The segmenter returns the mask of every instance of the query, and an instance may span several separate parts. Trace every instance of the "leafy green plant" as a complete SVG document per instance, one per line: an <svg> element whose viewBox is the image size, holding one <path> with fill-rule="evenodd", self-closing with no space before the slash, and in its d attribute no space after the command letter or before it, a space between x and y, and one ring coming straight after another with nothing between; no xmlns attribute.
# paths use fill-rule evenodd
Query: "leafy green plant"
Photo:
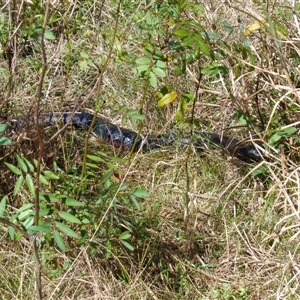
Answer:
<svg viewBox="0 0 300 300"><path fill-rule="evenodd" d="M5 146L14 144L12 143L14 142L10 139L6 137L2 136L0 136L0 145L4 145ZM7 124L0 124L0 133L1 133L7 130L8 126Z"/></svg>
<svg viewBox="0 0 300 300"><path fill-rule="evenodd" d="M99 180L98 187L100 195L91 196L82 194L82 184L75 185L79 178L76 173L71 176L60 172L56 168L56 172L41 169L40 180L42 187L39 197L40 201L40 210L39 212L40 220L38 225L33 225L35 214L32 201L35 197L35 189L34 185L36 173L35 169L36 161L32 163L24 157L17 156L18 166L6 163L7 166L17 177L13 194L23 198L23 205L12 213L5 209L5 197L2 201L1 208L1 214L13 215L9 219L15 226L9 228L9 232L11 239L19 239L24 231L29 235L37 234L43 235L48 243L54 241L57 247L62 251L66 251L65 238L70 237L76 239L80 245L86 244L90 239L90 234L97 229L96 240L100 239L107 247L108 255L112 250L113 245L117 246L119 242L130 251L134 249L129 240L132 235L128 230L124 231L119 227L124 220L118 216L119 207L126 207L130 210L141 210L139 200L150 195L142 188L134 188L128 189L127 182L113 183L113 178L115 173L119 172L118 167L113 162L120 162L120 159L109 156L100 151L97 155L88 155L88 160L87 165L89 169L87 173L87 180L85 184L92 184L97 176ZM99 164L105 165L109 168L103 171L103 177L99 179L99 172L100 168ZM70 193L77 194L81 189L81 199L87 199L78 201L70 195ZM105 229L98 230L97 220L102 220ZM132 227L128 221L126 221L126 226ZM112 223L109 221L111 218L116 220ZM22 230L16 231L17 225ZM24 201L26 197L28 201Z"/></svg>

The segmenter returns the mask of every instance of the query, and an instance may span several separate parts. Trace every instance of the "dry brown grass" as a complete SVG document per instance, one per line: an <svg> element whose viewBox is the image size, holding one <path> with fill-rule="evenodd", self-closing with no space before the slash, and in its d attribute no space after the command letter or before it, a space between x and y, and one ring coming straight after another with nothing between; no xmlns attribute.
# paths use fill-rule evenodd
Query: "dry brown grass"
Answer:
<svg viewBox="0 0 300 300"><path fill-rule="evenodd" d="M300 299L299 231L300 217L299 144L295 137L290 137L279 154L274 148L267 148L270 157L259 164L247 166L230 159L219 151L196 153L181 149L167 149L160 152L130 155L91 140L90 154L100 149L124 157L125 162L118 164L119 172L117 180L129 182L129 186L143 186L151 195L140 202L141 211L133 211L123 204L120 217L123 228L128 229L127 220L136 226L130 227L134 251L129 251L116 241L110 258L106 258L107 248L96 234L111 223L104 214L89 228L90 239L80 246L71 238L66 238L67 250L64 254L48 243L41 248L43 295L47 299ZM204 15L191 13L186 17L201 23L207 32L214 31L226 37L227 55L220 61L229 68L229 73L213 80L204 76L201 80L195 115L203 130L227 133L238 137L249 136L249 130L265 142L280 127L299 126L299 57L300 21L297 15L286 15L292 11L290 2L283 1L261 1L219 2L199 1L205 9ZM138 126L126 113L130 109L139 109L145 95L143 132L168 132L174 122L176 104L162 109L157 108L154 89L146 90L146 84L133 70L135 60L143 55L145 37L141 36L142 19L134 20L134 13L145 13L156 2L126 1L122 4L117 33L118 39L101 84L101 94L97 95L97 81L103 61L107 58L111 44L111 37L104 35L105 30L114 28L116 5L114 1L86 3L71 1L51 7L50 14L58 16L59 21L51 25L57 39L46 43L48 71L44 81L42 107L43 111L56 111L73 109L95 111L97 99L104 104L99 114L120 125L124 119L126 128L137 130ZM4 53L0 62L1 86L1 115L22 115L30 112L35 103L34 96L38 85L41 67L39 41L32 41L34 52L24 57L19 33L11 36L11 45L17 50L12 52L11 80L13 89L8 92L9 72L7 58ZM32 258L32 243L24 238L11 242L5 225L1 224L0 275L0 292L2 299L32 299L35 292L35 265ZM14 136L18 142L11 149L1 148L1 194L9 199L8 216L28 201L30 195L23 189L15 196L11 195L16 180L5 167L4 162L16 163L14 152L30 159L37 158L38 144L34 141L35 131L29 130ZM84 133L68 130L46 145L43 160L44 165L51 170L53 161L70 173L82 164ZM254 31L248 38L257 64L253 64L232 46L242 43L243 35L239 30L238 17L248 26L265 15L265 11L287 29L281 43L276 40L276 33ZM209 59L202 57L200 62L189 65L185 75L179 77L170 72L165 83L181 94L187 91L196 93L200 68L209 63ZM97 170L97 175L86 191L96 201L103 190L98 181L102 170ZM253 116L252 128L235 128L239 123L235 115L240 107L248 117ZM229 35L224 28L223 21L228 22L236 30L234 35ZM87 58L81 53L85 53L92 63L85 71L80 66ZM48 129L43 136L46 143L57 129ZM18 5L15 19L21 21L24 7ZM8 14L12 1L2 4L2 11ZM66 174L60 174L67 184L72 181ZM252 175L263 168L264 172L259 176ZM117 46L122 49L122 55L118 57ZM259 107L264 127L256 108ZM92 242L96 244L96 251L92 251ZM193 112L190 106L186 118ZM74 186L82 183L74 179ZM67 35L64 30L73 30Z"/></svg>

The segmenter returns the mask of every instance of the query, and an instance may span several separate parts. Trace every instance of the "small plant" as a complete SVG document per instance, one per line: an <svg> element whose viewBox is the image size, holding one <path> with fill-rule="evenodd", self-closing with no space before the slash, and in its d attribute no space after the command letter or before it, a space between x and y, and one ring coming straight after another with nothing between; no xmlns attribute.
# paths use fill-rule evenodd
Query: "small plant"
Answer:
<svg viewBox="0 0 300 300"><path fill-rule="evenodd" d="M83 184L76 175L76 171L71 175L65 174L60 170L56 168L56 173L42 168L40 176L41 185L39 211L40 220L38 225L33 225L35 214L33 203L35 196L35 189L34 185L36 173L35 167L37 162L32 163L24 157L17 156L18 166L7 163L5 164L17 177L13 194L24 204L14 212L8 210L3 199L1 210L2 214L11 215L10 222L16 226L9 226L9 234L11 239L18 241L25 231L28 236L36 234L44 238L40 240L50 244L54 242L59 249L64 252L67 250L64 240L68 237L74 238L80 246L90 242L92 233L95 237L95 241L100 240L107 250L107 257L113 250L119 243L131 251L135 248L128 242L132 235L129 230L122 230L123 218L119 216L119 210L125 207L128 211L135 210L140 211L139 199L149 196L147 192L140 188L129 188L127 182L113 183L114 175L119 172L118 168L112 161L120 162L121 160L100 152L96 155L88 155L87 167L89 167L88 176L84 185L93 184L96 177L100 180L97 187L101 196L94 196L82 193ZM103 177L99 179L100 164L108 166L108 170L103 170ZM73 198L70 194L76 194L81 193L80 201ZM127 219L125 227L134 229ZM92 247L92 253L98 249Z"/></svg>
<svg viewBox="0 0 300 300"><path fill-rule="evenodd" d="M14 142L10 139L4 136L0 136L0 145L5 146L12 145L13 143ZM8 126L7 124L0 124L0 133L1 133L7 130Z"/></svg>

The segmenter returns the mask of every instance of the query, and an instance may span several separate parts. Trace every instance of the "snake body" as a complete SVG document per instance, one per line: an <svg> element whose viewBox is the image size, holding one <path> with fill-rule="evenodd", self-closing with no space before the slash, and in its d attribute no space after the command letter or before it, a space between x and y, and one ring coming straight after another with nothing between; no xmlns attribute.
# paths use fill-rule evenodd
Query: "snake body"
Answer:
<svg viewBox="0 0 300 300"><path fill-rule="evenodd" d="M202 148L205 146L216 146L227 150L231 156L236 157L243 161L258 161L262 159L262 155L255 145L238 141L238 140L230 137L213 133L201 132L196 131L191 135L180 137L175 133L155 135L148 135L144 137L135 132L118 126L101 118L96 117L92 130L95 135L113 146L127 150L137 151L141 150L145 152L171 145L179 144L185 146L189 145L191 143L197 148ZM88 130L92 123L94 116L93 114L85 112L75 113L66 112L62 113L50 113L41 115L38 121L40 125L45 127L62 122L64 124L71 124L78 129ZM14 121L10 122L12 127L16 129L22 128L28 125L28 120L22 119L17 119Z"/></svg>

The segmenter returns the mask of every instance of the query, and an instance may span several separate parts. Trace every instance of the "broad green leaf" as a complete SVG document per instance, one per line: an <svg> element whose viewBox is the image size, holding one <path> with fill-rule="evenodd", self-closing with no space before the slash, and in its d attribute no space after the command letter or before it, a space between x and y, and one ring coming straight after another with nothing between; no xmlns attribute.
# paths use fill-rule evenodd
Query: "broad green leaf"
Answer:
<svg viewBox="0 0 300 300"><path fill-rule="evenodd" d="M273 145L282 138L282 135L281 135L277 133L273 135L272 135L269 140L269 144Z"/></svg>
<svg viewBox="0 0 300 300"><path fill-rule="evenodd" d="M130 232L128 231L124 231L123 233L119 235L119 239L121 240L125 240L130 238L131 236Z"/></svg>
<svg viewBox="0 0 300 300"><path fill-rule="evenodd" d="M197 41L198 41L198 44L202 52L209 57L213 59L214 58L211 52L209 47L205 41L202 37L201 35L197 35L195 36Z"/></svg>
<svg viewBox="0 0 300 300"><path fill-rule="evenodd" d="M48 40L55 40L56 38L54 34L50 30L46 29L44 33L44 38Z"/></svg>
<svg viewBox="0 0 300 300"><path fill-rule="evenodd" d="M128 115L132 118L138 120L143 120L146 118L135 109L130 109L127 111L127 115Z"/></svg>
<svg viewBox="0 0 300 300"><path fill-rule="evenodd" d="M26 164L23 159L23 157L20 157L18 154L17 157L18 163L22 171L26 173L28 172L28 168Z"/></svg>
<svg viewBox="0 0 300 300"><path fill-rule="evenodd" d="M26 204L25 204L16 211L16 214L18 214L29 209L33 207L33 204L32 203L28 203Z"/></svg>
<svg viewBox="0 0 300 300"><path fill-rule="evenodd" d="M95 164L91 163L88 163L87 161L86 166L87 166L91 168L98 169L99 169L99 166Z"/></svg>
<svg viewBox="0 0 300 300"><path fill-rule="evenodd" d="M145 19L146 19L146 23L149 25L152 25L152 16L150 12L151 11L147 11Z"/></svg>
<svg viewBox="0 0 300 300"><path fill-rule="evenodd" d="M88 154L87 157L88 158L94 161L98 162L102 162L105 161L101 158L97 156Z"/></svg>
<svg viewBox="0 0 300 300"><path fill-rule="evenodd" d="M24 162L27 166L31 172L34 172L35 169L33 164L30 162L24 157L22 157L22 158ZM41 168L42 170L42 165Z"/></svg>
<svg viewBox="0 0 300 300"><path fill-rule="evenodd" d="M0 137L0 145L7 146L12 145L14 142L10 139L6 137Z"/></svg>
<svg viewBox="0 0 300 300"><path fill-rule="evenodd" d="M67 212L63 211L58 211L59 216L65 220L71 223L81 224L81 222L78 218Z"/></svg>
<svg viewBox="0 0 300 300"><path fill-rule="evenodd" d="M79 239L80 237L77 233L72 230L71 228L64 224L59 222L55 222L57 228L69 236Z"/></svg>
<svg viewBox="0 0 300 300"><path fill-rule="evenodd" d="M128 250L133 251L134 251L134 249L128 242L124 240L120 240L120 241Z"/></svg>
<svg viewBox="0 0 300 300"><path fill-rule="evenodd" d="M177 109L176 116L176 121L178 122L183 120L185 113L187 109L187 100L183 97L182 97L179 102Z"/></svg>
<svg viewBox="0 0 300 300"><path fill-rule="evenodd" d="M90 57L84 52L80 52L80 57L87 59Z"/></svg>
<svg viewBox="0 0 300 300"><path fill-rule="evenodd" d="M129 196L135 207L139 212L141 209L139 204L135 196L131 195L129 195Z"/></svg>
<svg viewBox="0 0 300 300"><path fill-rule="evenodd" d="M33 226L29 226L28 229L28 230L36 232L46 233L51 232L51 227L47 225L43 225L37 226L31 225Z"/></svg>
<svg viewBox="0 0 300 300"><path fill-rule="evenodd" d="M145 198L150 196L150 195L146 190L139 188L134 188L136 189L132 189L130 192L130 194L138 198Z"/></svg>
<svg viewBox="0 0 300 300"><path fill-rule="evenodd" d="M296 131L297 133L297 128L293 127L288 127L282 130L282 131L285 135L289 137L292 136Z"/></svg>
<svg viewBox="0 0 300 300"><path fill-rule="evenodd" d="M88 60L83 60L79 62L79 66L81 70L86 71L88 66Z"/></svg>
<svg viewBox="0 0 300 300"><path fill-rule="evenodd" d="M277 142L282 138L288 137L292 136L296 131L297 133L297 128L292 127L288 127L278 132L271 136L269 140L269 144L273 145Z"/></svg>
<svg viewBox="0 0 300 300"><path fill-rule="evenodd" d="M6 166L15 174L18 175L22 175L22 171L15 166L11 164L5 162Z"/></svg>
<svg viewBox="0 0 300 300"><path fill-rule="evenodd" d="M49 179L58 180L59 178L59 176L58 176L52 172L50 171L45 171L43 172L45 177Z"/></svg>
<svg viewBox="0 0 300 300"><path fill-rule="evenodd" d="M10 238L12 239L10 240L14 240L15 238L15 230L16 232L15 228L10 226L8 230Z"/></svg>
<svg viewBox="0 0 300 300"><path fill-rule="evenodd" d="M55 210L51 209L42 209L39 211L39 215L40 217L44 216L48 216L54 213L52 212Z"/></svg>
<svg viewBox="0 0 300 300"><path fill-rule="evenodd" d="M176 91L170 91L172 92L168 93L161 98L158 102L158 106L161 107L162 107L171 103L176 99L178 95Z"/></svg>
<svg viewBox="0 0 300 300"><path fill-rule="evenodd" d="M27 229L26 230L34 224L34 216L33 218L32 213L30 217L29 215L22 224L23 227Z"/></svg>
<svg viewBox="0 0 300 300"><path fill-rule="evenodd" d="M23 220L27 219L28 217L33 215L34 214L34 210L33 209L29 209L25 211L23 211L18 215L18 219L22 221Z"/></svg>
<svg viewBox="0 0 300 300"><path fill-rule="evenodd" d="M0 203L0 217L2 217L4 215L6 207L6 197L3 197Z"/></svg>
<svg viewBox="0 0 300 300"><path fill-rule="evenodd" d="M67 197L65 201L65 204L69 206L77 206L75 207L80 206L84 206L85 204L79 201L72 198Z"/></svg>
<svg viewBox="0 0 300 300"><path fill-rule="evenodd" d="M165 77L166 75L165 71L160 68L156 67L155 68L154 66L153 71L156 75L161 77Z"/></svg>
<svg viewBox="0 0 300 300"><path fill-rule="evenodd" d="M184 38L188 36L189 34L189 32L185 30L181 29L178 30L173 33L180 38Z"/></svg>
<svg viewBox="0 0 300 300"><path fill-rule="evenodd" d="M140 65L150 65L151 63L151 59L150 59L146 57L142 58L140 58L136 60L136 63Z"/></svg>
<svg viewBox="0 0 300 300"><path fill-rule="evenodd" d="M150 72L149 75L150 83L152 87L157 87L157 79L154 73L152 72Z"/></svg>
<svg viewBox="0 0 300 300"><path fill-rule="evenodd" d="M47 185L49 185L49 181L47 181L47 180L41 173L39 177L41 183Z"/></svg>
<svg viewBox="0 0 300 300"><path fill-rule="evenodd" d="M23 175L22 174L17 180L14 187L13 195L17 195L23 183L24 179Z"/></svg>
<svg viewBox="0 0 300 300"><path fill-rule="evenodd" d="M6 124L0 124L0 132L4 132L8 127L8 125Z"/></svg>
<svg viewBox="0 0 300 300"><path fill-rule="evenodd" d="M148 70L150 66L148 65L144 65L136 67L136 69L138 72L140 74Z"/></svg>
<svg viewBox="0 0 300 300"><path fill-rule="evenodd" d="M56 195L50 194L45 194L41 193L39 196L40 200L46 201L49 202L49 201L53 203L59 202L60 201L58 197Z"/></svg>
<svg viewBox="0 0 300 300"><path fill-rule="evenodd" d="M66 252L66 247L64 243L63 239L60 234L57 230L54 230L53 232L53 236L54 240L59 248L62 252Z"/></svg>
<svg viewBox="0 0 300 300"><path fill-rule="evenodd" d="M27 184L28 188L30 192L33 197L35 196L35 189L34 182L30 174L26 174L25 180Z"/></svg>
<svg viewBox="0 0 300 300"><path fill-rule="evenodd" d="M158 68L164 69L168 66L167 65L164 61L158 60L157 59L156 63L155 63Z"/></svg>

